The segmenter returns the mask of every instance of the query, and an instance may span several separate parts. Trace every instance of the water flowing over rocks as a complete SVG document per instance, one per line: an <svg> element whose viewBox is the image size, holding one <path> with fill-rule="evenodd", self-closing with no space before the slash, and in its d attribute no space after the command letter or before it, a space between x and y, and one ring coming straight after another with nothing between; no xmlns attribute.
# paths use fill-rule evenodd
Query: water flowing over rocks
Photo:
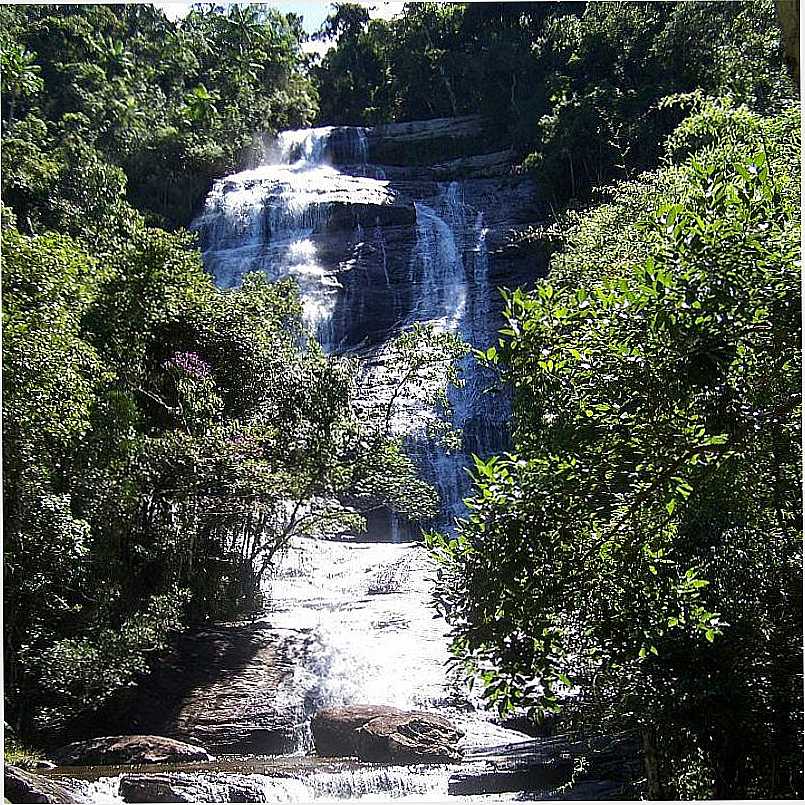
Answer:
<svg viewBox="0 0 805 805"><path fill-rule="evenodd" d="M486 122L474 115L363 128L331 127L281 133L267 153L267 164L219 180L209 195L204 211L195 222L206 265L222 287L236 286L247 271L262 271L272 278L293 277L300 286L305 322L328 352L359 354L366 368L365 383L373 403L383 403L376 390L395 382L381 371L387 342L404 327L420 321L454 332L478 347L490 344L501 324L498 287L528 284L545 268L545 259L511 235L542 217L539 195L533 179L512 174L513 151L487 146L496 138ZM464 435L463 449L449 457L430 438L411 446L426 477L435 483L445 500L439 525L447 526L464 511L462 500L468 490L467 470L469 454L486 455L506 447L507 401L484 393L491 381L470 358L464 365L465 388L452 394L456 426ZM408 527L387 516L371 523L391 536Z"/></svg>
<svg viewBox="0 0 805 805"><path fill-rule="evenodd" d="M119 793L125 802L136 803L173 803L210 801L239 803L266 802L265 787L262 781L244 776L205 774L190 775L181 773L155 775L127 774L120 777Z"/></svg>

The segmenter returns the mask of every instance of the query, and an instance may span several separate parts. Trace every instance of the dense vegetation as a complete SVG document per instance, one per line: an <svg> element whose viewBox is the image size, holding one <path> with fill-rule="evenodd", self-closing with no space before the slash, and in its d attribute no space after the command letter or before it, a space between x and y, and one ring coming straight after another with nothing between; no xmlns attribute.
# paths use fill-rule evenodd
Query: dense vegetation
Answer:
<svg viewBox="0 0 805 805"><path fill-rule="evenodd" d="M213 179L236 167L252 151L261 152L260 135L307 124L316 114L316 93L305 73L300 44L303 34L299 17L280 15L276 10L250 6L232 6L225 12L212 6L199 6L180 22L172 22L152 6L134 4L114 6L30 6L2 8L0 42L4 135L4 198L16 210L22 227L52 228L57 222L41 217L49 196L70 181L69 171L83 173L99 159L123 168L130 201L156 223L189 224Z"/></svg>
<svg viewBox="0 0 805 805"><path fill-rule="evenodd" d="M145 6L3 7L3 451L6 717L24 738L49 737L68 720L97 707L143 672L170 632L185 623L247 611L259 605L260 581L276 554L294 535L362 529L367 511L383 504L402 513L425 515L434 507L434 491L419 481L384 419L368 421L355 410L355 366L346 359L327 358L302 330L298 290L292 281L271 284L260 275L248 276L238 291L220 293L204 270L192 236L147 225L147 219L174 221L186 216L186 183L223 170L254 135L308 119L313 96L300 70L298 23L275 13L243 10L192 12L180 26ZM422 332L401 339L396 358L408 365ZM431 339L432 347L456 355L463 349L447 336Z"/></svg>
<svg viewBox="0 0 805 805"><path fill-rule="evenodd" d="M454 627L453 651L472 677L480 677L488 701L504 713L523 708L537 717L561 711L585 731L639 735L645 760L648 796L659 799L785 797L802 796L802 602L800 188L800 118L797 108L763 118L740 106L697 98L697 110L668 139L662 168L611 188L609 202L566 222L565 247L553 260L550 276L531 293L510 293L500 340L482 355L514 390L513 452L476 463L476 490L457 535L435 535L430 542L442 565L436 597Z"/></svg>
<svg viewBox="0 0 805 805"><path fill-rule="evenodd" d="M3 144L3 451L6 717L26 740L42 741L137 678L174 628L255 608L273 557L293 535L361 529L366 511L380 504L422 517L436 500L388 429L389 412L369 423L356 414L356 367L326 355L303 333L296 285L249 275L240 289L222 294L205 273L193 238L184 230L214 178L259 156L265 134L311 122L366 124L476 112L496 122L495 148L512 147L555 205L595 197L598 206L562 213L544 235L559 243L548 280L506 296L508 323L496 345L473 345L514 395L512 452L477 462L475 491L456 533L430 537L441 566L436 599L452 624L455 655L502 713L557 714L584 733L627 733L640 738L650 797L786 797L802 795L802 640L799 116L770 1L730 3L604 3L408 4L399 18L379 21L355 4L336 4L320 35L334 45L316 67L302 53L300 19L256 6L198 7L177 23L148 5L0 7ZM400 338L395 352L410 381L433 370L422 336L449 359L463 351L457 340L416 331ZM448 363L439 361L440 382L456 378Z"/></svg>
<svg viewBox="0 0 805 805"><path fill-rule="evenodd" d="M730 94L765 114L779 109L796 94L783 65L779 32L770 0L738 2L608 3L411 3L404 14L388 21L370 18L364 7L338 3L321 34L338 40L314 71L320 95L320 118L323 122L360 125L479 112L495 122L497 150L512 143L538 178L546 193L557 202L588 195L592 186L656 165L663 139L681 119L679 111L658 102L667 95L699 89L711 95Z"/></svg>

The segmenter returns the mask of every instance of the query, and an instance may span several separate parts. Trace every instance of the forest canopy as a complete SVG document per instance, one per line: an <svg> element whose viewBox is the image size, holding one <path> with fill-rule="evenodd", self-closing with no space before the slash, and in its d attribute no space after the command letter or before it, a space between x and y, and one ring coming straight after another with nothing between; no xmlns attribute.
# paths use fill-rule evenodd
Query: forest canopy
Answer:
<svg viewBox="0 0 805 805"><path fill-rule="evenodd" d="M713 96L725 94L764 114L778 112L797 95L783 62L779 28L771 1L610 3L604 2L409 3L404 13L390 20L372 19L363 6L337 2L320 35L334 44L313 71L320 99L319 121L329 124L364 125L480 112L496 123L496 149L512 144L536 177L547 196L562 204L570 198L588 196L591 187L615 179L624 179L656 164L662 152L662 140L682 119L678 109L659 103L666 96L698 90Z"/></svg>

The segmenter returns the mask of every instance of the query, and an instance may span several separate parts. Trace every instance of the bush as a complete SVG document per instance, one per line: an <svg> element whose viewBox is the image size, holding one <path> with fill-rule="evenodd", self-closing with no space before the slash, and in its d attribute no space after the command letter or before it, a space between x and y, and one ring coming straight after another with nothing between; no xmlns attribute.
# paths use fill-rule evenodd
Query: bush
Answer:
<svg viewBox="0 0 805 805"><path fill-rule="evenodd" d="M678 160L684 142L707 140L676 167L668 163L658 175L618 187L611 204L582 216L547 279L531 294L510 293L501 342L486 355L498 363L515 394L514 451L476 464L477 490L458 535L431 538L442 568L437 597L453 626L455 655L484 683L486 697L504 713L522 707L536 715L564 709L584 724L641 735L650 797L768 797L801 795L801 569L799 117L795 109L770 120L722 105L709 105L685 123L668 144ZM661 202L645 207L654 186Z"/></svg>

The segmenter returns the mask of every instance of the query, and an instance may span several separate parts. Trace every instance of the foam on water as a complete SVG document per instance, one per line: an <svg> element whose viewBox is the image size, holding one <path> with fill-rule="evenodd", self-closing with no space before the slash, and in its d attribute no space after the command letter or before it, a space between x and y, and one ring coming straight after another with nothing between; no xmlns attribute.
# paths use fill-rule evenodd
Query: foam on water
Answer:
<svg viewBox="0 0 805 805"><path fill-rule="evenodd" d="M199 235L205 265L220 287L237 287L247 272L261 271L273 280L291 276L298 282L302 298L304 323L326 349L332 347L332 319L341 286L332 267L323 264L314 237L323 232L335 205L360 204L375 205L384 203L393 198L387 182L371 177L347 174L328 163L333 127L282 132L267 153L267 164L230 175L216 182L206 201L204 210L191 226ZM347 151L349 157L364 163L367 155L366 134L361 130L337 129L340 134L337 151Z"/></svg>

